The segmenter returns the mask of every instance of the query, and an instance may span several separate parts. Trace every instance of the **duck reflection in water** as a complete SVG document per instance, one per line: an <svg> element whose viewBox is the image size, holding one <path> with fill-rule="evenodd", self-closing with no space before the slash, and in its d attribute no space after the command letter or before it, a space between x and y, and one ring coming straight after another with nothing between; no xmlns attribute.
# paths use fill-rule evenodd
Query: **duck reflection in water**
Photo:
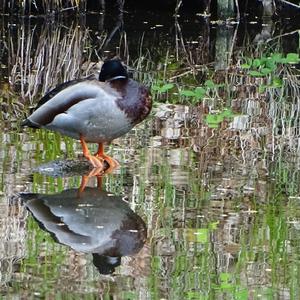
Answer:
<svg viewBox="0 0 300 300"><path fill-rule="evenodd" d="M145 223L138 215L133 212L125 201L123 201L121 196L114 196L98 188L87 187L79 193L77 189L69 189L65 190L60 193L51 195L41 194L22 194L21 196L27 207L39 224L41 228L51 233L55 240L62 244L67 245L76 251L93 254L93 262L101 274L110 274L114 272L116 266L120 265L122 256L136 254L143 246L145 242L147 232Z"/></svg>

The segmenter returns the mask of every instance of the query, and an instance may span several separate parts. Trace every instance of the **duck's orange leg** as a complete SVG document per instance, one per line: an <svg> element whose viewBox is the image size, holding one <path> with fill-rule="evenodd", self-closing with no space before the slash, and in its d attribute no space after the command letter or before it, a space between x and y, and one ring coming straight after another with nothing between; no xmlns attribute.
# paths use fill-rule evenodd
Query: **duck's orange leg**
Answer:
<svg viewBox="0 0 300 300"><path fill-rule="evenodd" d="M101 169L103 170L104 168L104 160L102 157L98 156L94 156L90 154L89 150L85 141L83 137L81 135L80 137L80 141L82 148L84 157L88 159L90 161L94 168Z"/></svg>
<svg viewBox="0 0 300 300"><path fill-rule="evenodd" d="M103 143L99 143L98 146L98 150L95 155L95 157L100 158L101 158L106 161L109 165L109 169L106 171L110 171L118 166L119 166L119 164L116 160L109 156L104 153L104 147Z"/></svg>

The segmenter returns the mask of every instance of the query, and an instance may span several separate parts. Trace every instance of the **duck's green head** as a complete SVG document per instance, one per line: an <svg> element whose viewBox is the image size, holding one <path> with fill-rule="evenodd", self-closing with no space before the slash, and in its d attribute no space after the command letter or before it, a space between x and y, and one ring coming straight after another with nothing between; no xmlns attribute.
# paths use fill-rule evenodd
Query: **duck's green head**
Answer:
<svg viewBox="0 0 300 300"><path fill-rule="evenodd" d="M114 59L112 60L108 60L103 63L99 76L99 81L105 82L106 81L111 81L119 79L128 79L128 74L126 69L122 64L120 60Z"/></svg>

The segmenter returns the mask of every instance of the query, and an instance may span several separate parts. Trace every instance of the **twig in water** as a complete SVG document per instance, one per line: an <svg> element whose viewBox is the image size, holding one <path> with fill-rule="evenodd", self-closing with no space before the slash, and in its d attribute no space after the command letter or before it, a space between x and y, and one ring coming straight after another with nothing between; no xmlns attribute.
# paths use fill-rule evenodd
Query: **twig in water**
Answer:
<svg viewBox="0 0 300 300"><path fill-rule="evenodd" d="M176 7L175 6L175 11L174 15L177 16L180 8L182 4L182 0L177 0Z"/></svg>
<svg viewBox="0 0 300 300"><path fill-rule="evenodd" d="M286 33L279 35L276 36L266 40L266 44L267 43L273 40L280 38L284 36L291 35L297 33L299 33L300 31L298 28L297 30L296 30Z"/></svg>
<svg viewBox="0 0 300 300"><path fill-rule="evenodd" d="M179 78L194 72L193 70L189 69L189 70L177 75L171 77L167 80L171 81L177 78Z"/></svg>
<svg viewBox="0 0 300 300"><path fill-rule="evenodd" d="M239 5L238 0L235 0L236 7L237 11L237 20L240 20L240 16Z"/></svg>
<svg viewBox="0 0 300 300"><path fill-rule="evenodd" d="M295 8L300 9L300 6L285 0L279 0L282 2L288 5L295 7Z"/></svg>

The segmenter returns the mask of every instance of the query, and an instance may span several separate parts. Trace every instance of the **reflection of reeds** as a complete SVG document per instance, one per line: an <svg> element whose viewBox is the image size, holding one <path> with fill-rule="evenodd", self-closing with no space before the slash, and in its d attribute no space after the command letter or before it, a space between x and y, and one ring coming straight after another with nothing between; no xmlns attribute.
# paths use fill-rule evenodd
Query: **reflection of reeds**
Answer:
<svg viewBox="0 0 300 300"><path fill-rule="evenodd" d="M29 98L31 102L33 97L37 94L40 89L43 94L50 88L63 81L66 81L78 77L81 72L80 68L85 56L89 58L88 37L88 31L84 29L76 24L72 24L70 27L56 26L52 24L46 24L42 29L40 33L36 26L32 28L28 25L24 23L18 28L16 35L11 34L9 41L9 64L12 68L9 72L11 76L11 83L14 88L19 88L22 98Z"/></svg>
<svg viewBox="0 0 300 300"><path fill-rule="evenodd" d="M0 258L0 289L2 290L12 278L14 275L14 268L19 260L25 256L25 251L24 247L25 243L25 220L27 216L26 210L20 204L11 205L1 206L1 215L0 222L1 236L0 247L1 251Z"/></svg>

